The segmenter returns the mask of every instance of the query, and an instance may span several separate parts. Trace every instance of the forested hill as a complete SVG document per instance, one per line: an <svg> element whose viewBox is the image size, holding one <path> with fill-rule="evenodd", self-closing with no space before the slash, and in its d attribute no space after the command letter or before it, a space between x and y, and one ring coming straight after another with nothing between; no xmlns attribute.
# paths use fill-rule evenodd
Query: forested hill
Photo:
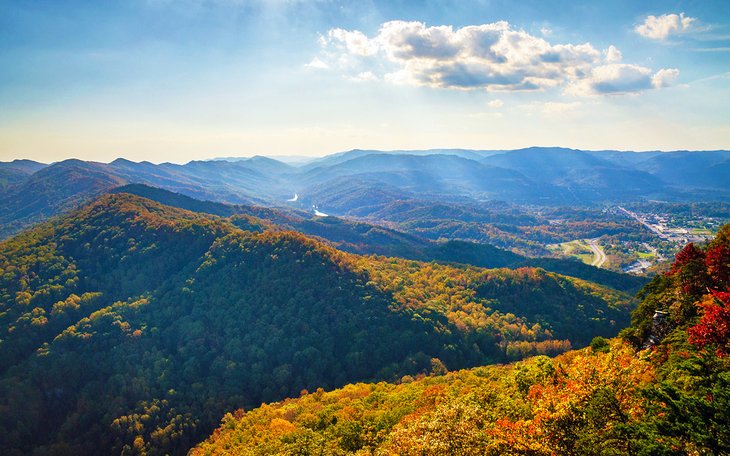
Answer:
<svg viewBox="0 0 730 456"><path fill-rule="evenodd" d="M326 241L339 250L360 254L372 254L401 257L416 260L460 263L489 268L509 267L513 269L521 267L538 267L554 272L595 282L622 291L634 294L649 281L645 278L601 269L571 259L537 257L531 258L498 248L489 244L455 240L437 242L377 225L334 217L317 217L300 210L243 205L233 205L209 201L202 201L180 194L141 184L131 184L113 189L112 193L130 193L168 205L188 210L232 218L233 223L240 225L252 223L250 217L268 222L281 228L297 231Z"/></svg>
<svg viewBox="0 0 730 456"><path fill-rule="evenodd" d="M354 381L399 379L403 376L508 361L535 354L555 354L587 343L594 335L613 335L627 322L631 301L627 295L588 282L530 268L494 270L346 254L296 232L269 229L267 222L251 217L229 219L173 208L130 194L106 195L69 215L38 226L0 244L0 454L182 454L207 435L225 412L297 395L304 389L334 388Z"/></svg>
<svg viewBox="0 0 730 456"><path fill-rule="evenodd" d="M397 383L354 384L329 392L321 390L292 399L226 415L220 428L205 442L193 450L193 456L232 454L243 455L304 454L334 455L359 454L440 455L730 455L730 225L725 225L707 246L689 245L678 254L670 272L656 277L642 292L643 299L623 337L610 340L596 338L585 350L569 352L552 359L541 356L506 366L483 367L416 379L407 376Z"/></svg>
<svg viewBox="0 0 730 456"><path fill-rule="evenodd" d="M304 166L293 166L263 157L226 161L193 161L183 165L167 163L134 162L120 158L107 164L70 159L48 165L25 161L0 163L0 238L4 238L51 216L70 210L115 187L129 183L149 184L197 198L237 204L282 205L307 209L316 204L325 213L377 218L407 201L415 199L439 204L468 203L471 214L486 201L500 201L519 205L601 207L606 203L615 204L650 200L673 201L730 201L727 173L730 168L730 151L684 151L645 153L606 151L595 152L558 148L535 148L508 151L433 150L429 151L354 151L328 156ZM490 214L491 223L500 223L500 214ZM295 201L287 201L295 192L299 195ZM498 230L491 235L510 236ZM508 217L510 226L515 224L515 217Z"/></svg>

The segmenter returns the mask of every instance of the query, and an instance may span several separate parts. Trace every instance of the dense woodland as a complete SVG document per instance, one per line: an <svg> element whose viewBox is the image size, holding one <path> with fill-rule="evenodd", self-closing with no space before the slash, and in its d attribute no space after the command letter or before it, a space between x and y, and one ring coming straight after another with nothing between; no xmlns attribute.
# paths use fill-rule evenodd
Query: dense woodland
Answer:
<svg viewBox="0 0 730 456"><path fill-rule="evenodd" d="M726 216L730 192L727 177L730 161L730 151L658 152L637 153L608 151L595 152L558 148L529 148L511 151L461 150L399 151L355 150L323 157L298 166L263 157L234 160L193 161L186 164L135 162L119 158L108 164L71 159L47 165L26 160L0 163L0 238L4 238L49 217L68 211L118 186L129 183L152 185L195 198L230 203L294 208L309 211L314 204L327 214L388 223L399 230L436 240L443 238L488 243L528 255L547 255L543 244L607 235L642 233L640 227L626 217L613 217L601 211L606 205L627 204L655 205L647 200L668 201L662 211L671 212L676 201L705 216ZM295 192L299 195L297 201L288 201Z"/></svg>
<svg viewBox="0 0 730 456"><path fill-rule="evenodd" d="M605 286L532 268L488 270L474 267L349 254L250 214L215 216L165 206L145 198L122 193L102 197L68 216L57 218L0 243L0 448L3 454L181 454L207 436L225 412L299 395L302 390L332 389L352 382L387 380L514 360L537 354L553 355L587 344L594 335L612 336L627 324L633 301L628 295Z"/></svg>
<svg viewBox="0 0 730 456"><path fill-rule="evenodd" d="M314 237L340 250L352 253L402 257L412 260L467 264L487 268L503 268L538 267L554 272L594 282L632 294L638 291L647 282L646 278L617 273L589 266L577 260L541 257L527 257L486 244L460 240L447 240L433 241L382 226L335 217L315 217L302 211L267 208L247 205L231 205L194 199L183 195L144 185L134 184L115 188L114 193L131 193L166 205L203 213L229 217L231 222L247 230L264 228L293 230ZM465 208L437 206L440 211L446 211L443 215L458 217L469 215ZM569 210L573 217L597 217L600 212ZM491 204L501 210L508 210L504 204ZM419 211L406 218L425 216Z"/></svg>
<svg viewBox="0 0 730 456"><path fill-rule="evenodd" d="M688 245L678 254L670 271L655 278L641 293L642 301L632 317L632 324L616 339L595 338L587 348L551 358L540 356L506 366L485 367L448 373L439 370L420 378L405 376L397 383L353 384L331 392L320 390L251 410L226 414L220 428L205 442L192 451L194 455L235 454L309 454L332 455L356 454L451 455L721 455L730 453L730 245L730 225L725 225L707 246Z"/></svg>

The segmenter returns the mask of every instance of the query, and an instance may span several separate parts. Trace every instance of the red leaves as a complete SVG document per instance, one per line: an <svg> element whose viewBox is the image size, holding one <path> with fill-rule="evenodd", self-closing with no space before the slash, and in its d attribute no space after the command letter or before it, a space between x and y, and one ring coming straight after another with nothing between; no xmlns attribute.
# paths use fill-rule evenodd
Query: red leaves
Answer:
<svg viewBox="0 0 730 456"><path fill-rule="evenodd" d="M706 253L705 261L709 275L713 283L717 288L724 289L730 286L730 248L723 244L719 244L708 249Z"/></svg>
<svg viewBox="0 0 730 456"><path fill-rule="evenodd" d="M688 243L682 250L676 254L674 263L671 269L671 273L674 273L681 269L686 265L694 260L704 260L704 252L696 247L695 247L693 243Z"/></svg>
<svg viewBox="0 0 730 456"><path fill-rule="evenodd" d="M696 247L693 243L689 243L676 255L674 264L668 274L675 277L682 291L685 295L692 296L696 299L703 293L707 286L707 268L705 264L705 253L700 249Z"/></svg>
<svg viewBox="0 0 730 456"><path fill-rule="evenodd" d="M717 356L721 357L727 355L730 351L730 289L726 292L713 292L704 302L700 304L704 310L704 314L698 324L688 329L689 337L689 342L696 346L703 347L708 345L715 346Z"/></svg>

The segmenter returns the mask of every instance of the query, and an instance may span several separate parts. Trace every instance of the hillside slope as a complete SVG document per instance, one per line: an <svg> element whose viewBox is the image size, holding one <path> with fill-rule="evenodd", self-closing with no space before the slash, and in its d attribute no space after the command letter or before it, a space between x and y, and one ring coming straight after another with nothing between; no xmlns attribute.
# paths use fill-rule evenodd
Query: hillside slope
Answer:
<svg viewBox="0 0 730 456"><path fill-rule="evenodd" d="M102 165L76 160L68 160L45 167L29 167L34 171L4 190L0 197L0 240L38 222L43 221L54 215L71 210L112 188L124 184L125 180L105 170Z"/></svg>
<svg viewBox="0 0 730 456"><path fill-rule="evenodd" d="M593 152L559 148L533 148L509 151L440 150L387 152L379 151L355 151L329 156L298 168L263 156L231 161L193 161L182 165L167 163L157 164L119 159L107 164L68 159L48 166L26 161L0 163L0 237L7 237L23 228L89 201L104 191L122 183L136 183L156 186L197 198L237 204L285 205L311 211L312 205L329 214L372 217L405 200L418 200L442 204L464 203L473 207L487 201L499 200L514 204L588 207L650 200L677 201L729 201L730 193L726 177L730 161L730 151L717 151L633 153L612 151ZM288 201L295 192L298 196L297 201Z"/></svg>
<svg viewBox="0 0 730 456"><path fill-rule="evenodd" d="M176 209L129 194L106 195L75 212L0 243L0 432L2 454L110 454L143 449L149 454L181 454L209 432L225 411L299 394L302 389L333 388L355 381L396 379L406 375L512 360L535 354L554 354L585 343L596 334L611 335L626 323L632 303L627 295L601 286L535 269L494 270L346 254L298 233L268 229L266 223L249 216L243 230L224 218Z"/></svg>
<svg viewBox="0 0 730 456"><path fill-rule="evenodd" d="M30 160L24 160L20 159L9 162L0 162L0 190L6 191L8 189L19 185L35 172L46 166L47 165Z"/></svg>
<svg viewBox="0 0 730 456"><path fill-rule="evenodd" d="M631 348L614 344L606 354L588 349L551 359L543 356L513 365L485 367L416 379L405 377L400 383L352 384L330 392L318 390L298 398L265 405L247 412L241 410L225 415L220 426L209 439L192 450L192 456L306 454L337 455L371 454L384 455L554 455L627 454L627 448L620 432L605 432L600 426L611 421L617 413L630 416L632 408L638 408L641 402L637 392L655 375L650 363L633 358ZM618 394L622 401L612 401L612 395Z"/></svg>
<svg viewBox="0 0 730 456"><path fill-rule="evenodd" d="M507 366L486 367L420 378L404 377L399 383L355 384L328 393L321 390L245 412L241 410L224 416L221 427L191 452L194 456L231 454L244 455L290 454L509 455L721 455L730 453L730 225L726 224L711 243L701 249L691 244L678 254L671 271L655 279L642 293L643 299L622 339L595 338L588 349L570 352L552 359L541 356Z"/></svg>
<svg viewBox="0 0 730 456"><path fill-rule="evenodd" d="M550 258L530 258L483 243L454 240L437 242L378 225L333 217L317 217L302 211L283 208L266 208L257 206L233 205L199 200L165 190L138 184L132 184L113 189L113 193L130 193L168 205L188 210L232 218L233 224L250 226L250 217L268 222L272 225L317 237L338 249L357 254L370 254L393 256L422 261L434 261L467 264L487 268L500 268L539 267L549 271L595 282L633 295L647 282L645 278L603 270L573 260ZM463 208L441 207L442 217L462 217L466 213ZM418 211L406 217L427 217Z"/></svg>

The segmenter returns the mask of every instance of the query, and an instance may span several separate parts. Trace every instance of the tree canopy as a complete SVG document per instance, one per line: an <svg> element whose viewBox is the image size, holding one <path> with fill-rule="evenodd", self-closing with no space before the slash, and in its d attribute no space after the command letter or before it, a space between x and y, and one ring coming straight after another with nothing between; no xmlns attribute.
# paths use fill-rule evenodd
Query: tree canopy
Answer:
<svg viewBox="0 0 730 456"><path fill-rule="evenodd" d="M329 392L319 390L292 399L226 414L220 427L191 453L196 456L227 454L310 454L333 455L355 454L450 455L718 455L730 453L730 291L727 280L730 269L730 225L725 225L706 246L689 245L678 254L670 272L656 278L641 292L642 300L622 338L595 338L587 348L550 358L541 356L504 366L491 366L418 377L406 376L394 383L354 384Z"/></svg>
<svg viewBox="0 0 730 456"><path fill-rule="evenodd" d="M252 216L217 217L174 208L122 192L102 197L73 213L38 226L0 244L0 446L3 454L181 454L208 435L225 412L299 395L302 390L333 389L353 382L388 380L515 360L538 354L553 355L589 343L594 335L612 336L627 323L632 301L627 295L599 285L533 268L492 270L345 253L299 233L279 229Z"/></svg>

